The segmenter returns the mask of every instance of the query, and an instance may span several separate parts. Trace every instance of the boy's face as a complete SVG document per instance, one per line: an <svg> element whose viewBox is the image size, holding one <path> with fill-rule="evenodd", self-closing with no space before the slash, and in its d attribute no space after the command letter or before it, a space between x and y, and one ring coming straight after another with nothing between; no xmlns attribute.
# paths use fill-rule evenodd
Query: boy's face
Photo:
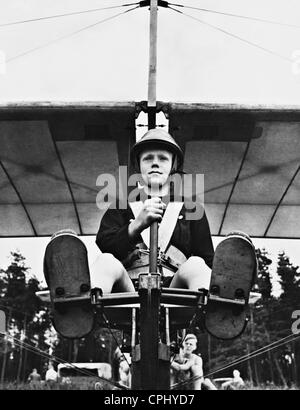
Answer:
<svg viewBox="0 0 300 410"><path fill-rule="evenodd" d="M183 345L183 349L184 353L192 353L196 348L196 340L192 339L187 339L189 340L184 341Z"/></svg>
<svg viewBox="0 0 300 410"><path fill-rule="evenodd" d="M143 180L145 184L151 187L162 187L166 184L171 171L172 167L173 154L166 150L157 149L159 150L152 149L142 151L140 158L140 170Z"/></svg>

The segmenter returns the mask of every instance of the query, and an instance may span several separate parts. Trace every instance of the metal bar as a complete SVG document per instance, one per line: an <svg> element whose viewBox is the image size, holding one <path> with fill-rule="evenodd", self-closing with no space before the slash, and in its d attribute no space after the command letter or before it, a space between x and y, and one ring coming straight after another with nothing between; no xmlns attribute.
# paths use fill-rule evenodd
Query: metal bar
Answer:
<svg viewBox="0 0 300 410"><path fill-rule="evenodd" d="M150 32L149 55L149 64L148 87L148 107L156 107L156 85L157 63L157 22L158 0L150 0Z"/></svg>
<svg viewBox="0 0 300 410"><path fill-rule="evenodd" d="M82 235L83 233L81 223L77 206L75 199L67 173L65 168L60 154L55 140L53 135L51 132L52 140L57 157L63 172L67 186L68 186L69 191L72 201L74 209L78 224L79 230L79 234Z"/></svg>
<svg viewBox="0 0 300 410"><path fill-rule="evenodd" d="M211 301L223 303L232 304L237 305L244 306L246 303L244 299L227 299L219 297L214 295L210 295L209 297L209 301Z"/></svg>
<svg viewBox="0 0 300 410"><path fill-rule="evenodd" d="M24 202L17 188L9 174L1 160L0 159L0 164L5 174L14 190L23 208L28 219L35 236L38 236L37 232Z"/></svg>
<svg viewBox="0 0 300 410"><path fill-rule="evenodd" d="M186 306L192 306L196 307L199 303L199 298L196 296L192 295L172 294L166 294L162 293L161 296L161 302L163 303L179 305Z"/></svg>
<svg viewBox="0 0 300 410"><path fill-rule="evenodd" d="M133 350L136 344L136 308L132 308L132 334L131 343L131 347Z"/></svg>
<svg viewBox="0 0 300 410"><path fill-rule="evenodd" d="M167 306L165 309L165 326L166 330L165 328L166 334L166 345L169 346L170 346L170 331L169 314L169 309Z"/></svg>
<svg viewBox="0 0 300 410"><path fill-rule="evenodd" d="M150 27L149 56L149 61L148 84L148 102L147 106L148 120L148 129L152 129L156 127L156 106L157 102L156 89L157 65L157 22L158 0L150 0Z"/></svg>
<svg viewBox="0 0 300 410"><path fill-rule="evenodd" d="M159 319L160 297L160 274L148 274L140 275L139 280L140 310L140 347L141 351L140 370L140 384L139 388L143 390L156 390L160 387L158 377L157 377L159 370Z"/></svg>
<svg viewBox="0 0 300 410"><path fill-rule="evenodd" d="M124 292L120 293L104 294L101 298L101 304L104 306L121 305L119 306L134 303L139 303L139 296L137 292ZM90 301L90 294L79 296L70 296L58 298L54 298L53 301L56 305L56 303L63 304L61 303L79 302L83 302Z"/></svg>
<svg viewBox="0 0 300 410"><path fill-rule="evenodd" d="M188 289L176 288L163 288L161 289L162 293L167 294L165 293L174 294L190 295L199 296L197 297L203 296L204 292L200 291L193 291Z"/></svg>
<svg viewBox="0 0 300 410"><path fill-rule="evenodd" d="M251 140L249 140L246 147L243 157L241 161L240 166L234 181L228 198L225 208L221 223L219 228L218 235L220 235L222 230L225 219L230 202L235 188L237 183L244 164L250 145Z"/></svg>
<svg viewBox="0 0 300 410"><path fill-rule="evenodd" d="M289 189L297 175L300 169L300 166L299 166L294 174L285 190L278 203L268 224L268 225L264 233L264 237L266 237L267 233L268 232L276 214L281 204Z"/></svg>
<svg viewBox="0 0 300 410"><path fill-rule="evenodd" d="M157 273L158 239L158 223L154 222L150 227L150 244L149 267L149 273L146 278L140 274L139 283L140 307L140 339L141 359L139 365L139 373L140 377L139 384L139 388L143 390L158 390L160 383L159 376L159 319L160 297L160 277ZM158 0L150 0L150 21L149 64L148 93L148 105L147 109L148 117L148 129L153 129L156 125L156 76L157 54L157 18Z"/></svg>
<svg viewBox="0 0 300 410"><path fill-rule="evenodd" d="M148 88L148 129L153 129L156 125L156 80L157 58L157 22L158 0L150 0L150 30L149 53L149 65ZM158 242L158 223L154 222L150 227L150 246L149 265L149 269L150 273L157 273Z"/></svg>
<svg viewBox="0 0 300 410"><path fill-rule="evenodd" d="M149 272L152 273L156 273L157 271L158 248L158 223L154 221L150 227L150 243L149 264Z"/></svg>

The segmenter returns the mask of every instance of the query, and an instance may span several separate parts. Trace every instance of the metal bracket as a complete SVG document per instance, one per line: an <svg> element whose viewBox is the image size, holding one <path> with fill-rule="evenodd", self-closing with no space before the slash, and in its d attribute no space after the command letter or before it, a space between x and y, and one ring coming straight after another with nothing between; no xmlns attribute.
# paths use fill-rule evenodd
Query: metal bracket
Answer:
<svg viewBox="0 0 300 410"><path fill-rule="evenodd" d="M162 0L158 0L157 5L159 6L157 7L162 7L167 8L169 5L170 4L166 1ZM139 6L141 7L145 7L149 6L150 8L150 0L143 0L139 2Z"/></svg>
<svg viewBox="0 0 300 410"><path fill-rule="evenodd" d="M102 298L103 294L102 289L98 288L95 288L91 289L91 304L97 306L101 306L102 304Z"/></svg>
<svg viewBox="0 0 300 410"><path fill-rule="evenodd" d="M144 273L146 274L143 273L139 275L139 292L145 290L149 291L150 290L160 290L161 280L161 275L156 273L150 273L152 274Z"/></svg>
<svg viewBox="0 0 300 410"><path fill-rule="evenodd" d="M170 347L163 343L159 343L158 350L158 356L159 360L162 360L168 362L170 361Z"/></svg>
<svg viewBox="0 0 300 410"><path fill-rule="evenodd" d="M139 362L141 359L141 355L140 344L137 344L139 345L135 345L132 349L131 352L132 362Z"/></svg>
<svg viewBox="0 0 300 410"><path fill-rule="evenodd" d="M156 113L163 112L167 120L168 118L169 120L169 105L170 104L159 101L157 101L156 106ZM148 102L146 101L141 101L138 103L136 103L135 110L135 118L137 119L138 117L141 112L148 113Z"/></svg>
<svg viewBox="0 0 300 410"><path fill-rule="evenodd" d="M197 290L200 292L200 293L198 301L198 308L199 308L207 304L208 292L208 290L204 288L201 288Z"/></svg>

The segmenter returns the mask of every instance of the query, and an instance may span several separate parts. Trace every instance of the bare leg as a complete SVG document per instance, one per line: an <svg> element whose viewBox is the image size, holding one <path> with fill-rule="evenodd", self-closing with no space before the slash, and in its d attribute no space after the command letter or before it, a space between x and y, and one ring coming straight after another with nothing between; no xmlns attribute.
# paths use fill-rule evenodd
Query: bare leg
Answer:
<svg viewBox="0 0 300 410"><path fill-rule="evenodd" d="M135 290L132 282L126 270L119 260L115 258L112 254L104 253L99 255L99 256L90 267L91 287L93 288L97 287L102 289L103 293L111 293L112 291L129 292L134 292Z"/></svg>
<svg viewBox="0 0 300 410"><path fill-rule="evenodd" d="M194 390L201 390L201 386L203 379L203 374L202 369L198 366L200 365L196 365L191 367L192 377L197 377L196 381L195 379L194 382Z"/></svg>
<svg viewBox="0 0 300 410"><path fill-rule="evenodd" d="M206 378L205 378L202 384L209 390L217 390L217 387L212 383L210 379Z"/></svg>
<svg viewBox="0 0 300 410"><path fill-rule="evenodd" d="M170 287L190 289L193 290L197 290L202 288L209 289L211 274L211 269L207 266L202 258L196 256L192 256L185 262L180 266L178 270L175 274L171 282Z"/></svg>

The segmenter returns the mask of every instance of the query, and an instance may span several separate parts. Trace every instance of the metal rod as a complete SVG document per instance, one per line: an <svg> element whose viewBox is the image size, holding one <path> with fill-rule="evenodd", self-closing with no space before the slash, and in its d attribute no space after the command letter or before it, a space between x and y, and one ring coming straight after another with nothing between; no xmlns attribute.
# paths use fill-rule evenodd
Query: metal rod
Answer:
<svg viewBox="0 0 300 410"><path fill-rule="evenodd" d="M197 296L199 297L203 295L203 292L201 291L193 291L188 289L176 288L163 288L161 289L162 293L176 294L189 295Z"/></svg>
<svg viewBox="0 0 300 410"><path fill-rule="evenodd" d="M158 223L154 221L150 227L150 243L149 264L149 272L152 273L157 273L157 269L158 249Z"/></svg>
<svg viewBox="0 0 300 410"><path fill-rule="evenodd" d="M132 334L131 347L133 350L136 344L136 308L133 308L132 311Z"/></svg>
<svg viewBox="0 0 300 410"><path fill-rule="evenodd" d="M144 277L140 278L140 338L141 351L140 370L140 388L143 390L157 390L159 386L159 317L160 295L160 280L154 283L152 279L157 272L158 240L158 223L154 222L150 227L150 244L149 267L149 274L147 278L147 287L142 284ZM158 0L150 0L150 39L149 62L148 99L148 129L152 129L156 127L156 75L157 53L157 18Z"/></svg>
<svg viewBox="0 0 300 410"><path fill-rule="evenodd" d="M158 4L158 0L150 0L150 33L149 64L148 87L148 107L156 107L156 86L157 64L157 20Z"/></svg>
<svg viewBox="0 0 300 410"><path fill-rule="evenodd" d="M121 293L104 294L102 298L101 296L101 301L102 305L106 306L117 305L124 305L132 303L139 303L139 296L137 292L123 292ZM90 301L90 295L82 295L84 296L72 297L65 297L57 298L53 299L54 304L59 304L79 302L85 302Z"/></svg>
<svg viewBox="0 0 300 410"><path fill-rule="evenodd" d="M150 31L149 66L148 89L148 129L152 129L156 127L156 90L157 56L157 22L158 0L150 0ZM158 239L158 222L153 222L150 228L150 240L149 273L157 273Z"/></svg>
<svg viewBox="0 0 300 410"><path fill-rule="evenodd" d="M166 345L169 346L170 346L170 332L169 315L169 309L167 306L165 309L165 319L166 341Z"/></svg>
<svg viewBox="0 0 300 410"><path fill-rule="evenodd" d="M199 297L192 295L172 294L163 294L162 292L161 297L161 303L173 304L177 305L188 306L197 306L199 302L198 301Z"/></svg>

